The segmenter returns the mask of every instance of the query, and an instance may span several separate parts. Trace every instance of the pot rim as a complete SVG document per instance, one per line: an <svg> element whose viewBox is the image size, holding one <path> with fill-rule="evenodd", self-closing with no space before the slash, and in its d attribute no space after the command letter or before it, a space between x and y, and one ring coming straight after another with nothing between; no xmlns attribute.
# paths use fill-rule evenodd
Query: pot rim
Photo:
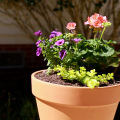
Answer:
<svg viewBox="0 0 120 120"><path fill-rule="evenodd" d="M39 70L41 71L37 71L33 73L32 73L31 77L32 87L32 91L33 95L37 97L39 99L43 100L60 104L64 104L76 106L96 106L107 105L119 102L120 101L120 97L119 93L120 89L120 84L111 86L104 87L100 87L92 89L87 87L79 87L73 86L61 85L45 82L36 78L35 77L34 75L39 72L46 71L44 70Z"/></svg>
<svg viewBox="0 0 120 120"><path fill-rule="evenodd" d="M31 76L34 76L36 80L40 81L41 82L45 82L47 84L52 84L53 85L66 87L77 88L90 89L91 91L91 88L87 87L82 87L78 86L80 87L76 86L63 85L52 83L46 82L36 78L35 75L37 73L48 70L46 69L42 70L35 71L34 74L33 72ZM99 86L94 88L92 89L101 89L112 88L118 86L120 86L120 84L117 84L115 85L108 86L100 87Z"/></svg>

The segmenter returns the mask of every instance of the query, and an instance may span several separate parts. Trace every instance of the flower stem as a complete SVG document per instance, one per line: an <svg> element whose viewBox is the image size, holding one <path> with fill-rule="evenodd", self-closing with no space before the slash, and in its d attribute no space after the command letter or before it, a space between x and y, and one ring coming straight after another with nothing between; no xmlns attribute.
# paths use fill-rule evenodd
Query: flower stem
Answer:
<svg viewBox="0 0 120 120"><path fill-rule="evenodd" d="M105 26L100 37L100 41L101 40L104 32L106 28Z"/></svg>
<svg viewBox="0 0 120 120"><path fill-rule="evenodd" d="M77 44L74 46L76 46L75 50L75 54L77 49Z"/></svg>
<svg viewBox="0 0 120 120"><path fill-rule="evenodd" d="M94 35L94 41L96 37L96 31Z"/></svg>

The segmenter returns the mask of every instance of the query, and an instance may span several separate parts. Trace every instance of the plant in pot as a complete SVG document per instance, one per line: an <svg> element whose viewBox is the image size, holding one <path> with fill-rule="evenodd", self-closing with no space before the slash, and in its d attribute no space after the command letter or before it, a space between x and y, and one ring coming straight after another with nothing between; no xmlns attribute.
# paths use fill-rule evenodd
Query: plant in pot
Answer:
<svg viewBox="0 0 120 120"><path fill-rule="evenodd" d="M67 33L62 33L55 30L51 32L50 38L41 37L42 32L40 31L33 33L38 36L40 36L36 44L37 46L36 55L38 56L42 53L45 58L48 62L47 65L50 67L46 70L41 70L33 73L31 77L32 79L32 93L36 98L38 109L39 115L41 120L101 120L113 120L120 98L119 91L120 93L120 86L119 81L110 70L109 66L115 67L119 67L119 60L120 60L118 56L120 53L119 51L115 51L114 47L110 45L117 42L110 40L109 41L102 39L103 34L106 28L112 24L107 20L106 16L102 16L96 13L89 18L85 25L90 25L89 28L92 28L94 33L94 39L87 39L80 34L77 34L75 30L76 23L72 22L68 23L66 28L71 31ZM100 39L96 38L96 32L101 32Z"/></svg>

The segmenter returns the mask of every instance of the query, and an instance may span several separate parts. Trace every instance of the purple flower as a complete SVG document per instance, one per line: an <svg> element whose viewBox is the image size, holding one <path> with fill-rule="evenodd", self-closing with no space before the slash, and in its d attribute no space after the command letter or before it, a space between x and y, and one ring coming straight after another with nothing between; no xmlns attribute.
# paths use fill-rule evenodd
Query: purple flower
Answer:
<svg viewBox="0 0 120 120"><path fill-rule="evenodd" d="M51 34L55 34L55 36L59 36L63 33L59 32L57 32L57 30L53 31L52 30Z"/></svg>
<svg viewBox="0 0 120 120"><path fill-rule="evenodd" d="M66 51L65 50L61 50L59 53L59 57L60 57L62 61L64 57L65 57L66 53Z"/></svg>
<svg viewBox="0 0 120 120"><path fill-rule="evenodd" d="M74 41L75 41L76 44L79 43L77 42L82 40L83 39L76 38L74 39L70 39Z"/></svg>
<svg viewBox="0 0 120 120"><path fill-rule="evenodd" d="M40 29L39 31L34 33L34 35L39 36L41 36L42 32Z"/></svg>
<svg viewBox="0 0 120 120"><path fill-rule="evenodd" d="M52 34L48 37L50 38L54 38L55 36L55 34Z"/></svg>
<svg viewBox="0 0 120 120"><path fill-rule="evenodd" d="M36 42L36 46L39 47L39 45L41 42L41 40L39 40Z"/></svg>
<svg viewBox="0 0 120 120"><path fill-rule="evenodd" d="M53 45L51 45L50 48L53 48Z"/></svg>
<svg viewBox="0 0 120 120"><path fill-rule="evenodd" d="M56 35L56 36L60 36L62 33L61 32L57 32Z"/></svg>
<svg viewBox="0 0 120 120"><path fill-rule="evenodd" d="M53 38L57 36L59 36L63 33L60 32L57 32L57 30L53 30L55 31L52 31L50 36L48 37Z"/></svg>
<svg viewBox="0 0 120 120"><path fill-rule="evenodd" d="M42 48L38 47L40 48L37 48L36 52L36 56L39 56L41 54L42 50Z"/></svg>
<svg viewBox="0 0 120 120"><path fill-rule="evenodd" d="M50 33L52 34L56 34L57 30L56 28L55 30Z"/></svg>
<svg viewBox="0 0 120 120"><path fill-rule="evenodd" d="M64 44L65 40L64 42L64 39L61 39L57 41L56 40L55 45L59 46Z"/></svg>

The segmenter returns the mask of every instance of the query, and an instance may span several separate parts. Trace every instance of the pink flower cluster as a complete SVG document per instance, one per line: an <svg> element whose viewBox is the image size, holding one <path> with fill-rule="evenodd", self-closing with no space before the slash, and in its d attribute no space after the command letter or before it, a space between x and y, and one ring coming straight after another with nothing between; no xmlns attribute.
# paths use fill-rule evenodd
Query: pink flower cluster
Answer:
<svg viewBox="0 0 120 120"><path fill-rule="evenodd" d="M76 23L72 22L70 22L68 23L66 28L70 30L71 30L75 29L76 25Z"/></svg>
<svg viewBox="0 0 120 120"><path fill-rule="evenodd" d="M88 27L93 28L102 28L105 27L101 24L109 21L107 20L106 16L102 16L96 13L90 17L88 17L88 21L83 24L87 25L91 25Z"/></svg>

